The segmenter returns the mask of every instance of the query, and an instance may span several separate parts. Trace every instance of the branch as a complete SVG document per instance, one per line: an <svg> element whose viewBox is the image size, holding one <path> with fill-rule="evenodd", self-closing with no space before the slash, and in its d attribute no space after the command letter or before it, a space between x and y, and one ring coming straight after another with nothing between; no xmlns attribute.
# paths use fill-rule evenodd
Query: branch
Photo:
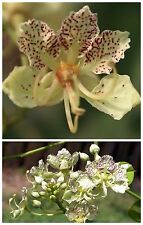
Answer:
<svg viewBox="0 0 143 225"><path fill-rule="evenodd" d="M44 151L52 147L65 143L64 141L60 141L60 142L53 143L48 145L48 146L41 147L33 150L28 151L24 153L17 154L8 156L4 156L3 159L4 160L14 159L19 158L27 157L34 154L39 152Z"/></svg>
<svg viewBox="0 0 143 225"><path fill-rule="evenodd" d="M141 200L141 197L137 194L134 192L130 190L127 190L126 192L133 197L139 200Z"/></svg>

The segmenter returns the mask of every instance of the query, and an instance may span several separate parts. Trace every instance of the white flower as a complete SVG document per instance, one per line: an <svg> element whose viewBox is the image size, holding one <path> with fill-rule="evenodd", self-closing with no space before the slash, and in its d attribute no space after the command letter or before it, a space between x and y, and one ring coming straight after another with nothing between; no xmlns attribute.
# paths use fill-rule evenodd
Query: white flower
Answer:
<svg viewBox="0 0 143 225"><path fill-rule="evenodd" d="M66 215L70 221L73 221L79 223L85 223L87 219L90 220L96 219L95 218L98 211L98 207L96 206L94 202L90 202L82 201L77 203L76 201L74 202L73 202L69 205L68 205L66 213Z"/></svg>
<svg viewBox="0 0 143 225"><path fill-rule="evenodd" d="M48 155L47 160L48 164L54 168L61 170L71 169L77 162L79 158L79 156L78 152L76 152L71 155L69 151L64 148L62 150L58 151L58 152L57 156L52 155Z"/></svg>
<svg viewBox="0 0 143 225"><path fill-rule="evenodd" d="M20 34L18 41L20 51L27 55L31 66L25 66L15 67L8 77L4 82L3 87L4 91L14 103L20 107L32 108L38 106L49 106L64 101L65 110L66 116L70 131L75 133L78 126L78 118L86 111L80 105L80 97L85 98L91 105L99 110L108 114L115 119L119 120L130 110L139 103L140 99L139 95L131 83L130 78L126 75L118 75L115 71L115 64L122 58L124 58L124 52L130 47L129 44L130 41L128 32L106 30L100 33L97 23L97 15L91 12L87 5L77 12L72 12L63 22L60 30L56 33L44 22L33 19L20 25ZM101 78L99 74L110 74ZM74 116L74 122L72 119L72 113Z"/></svg>

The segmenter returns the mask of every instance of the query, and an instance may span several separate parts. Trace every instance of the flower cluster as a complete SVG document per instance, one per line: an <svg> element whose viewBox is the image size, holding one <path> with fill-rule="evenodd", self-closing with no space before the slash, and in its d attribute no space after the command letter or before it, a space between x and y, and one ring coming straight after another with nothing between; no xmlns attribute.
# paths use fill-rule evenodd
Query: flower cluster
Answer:
<svg viewBox="0 0 143 225"><path fill-rule="evenodd" d="M16 105L20 107L31 108L38 106L50 106L58 103L64 100L65 111L68 124L70 131L75 133L78 126L78 119L86 111L80 107L80 97L86 99L92 106L118 120L119 120L129 111L140 102L140 96L131 83L129 76L125 75L120 75L116 72L115 65L120 59L124 58L124 53L129 47L130 38L128 38L129 34L127 31L122 32L118 30L115 31L107 30L100 32L97 22L97 15L91 12L88 6L85 6L77 12L71 12L69 16L62 22L61 29L56 33L44 22L33 19L21 24L18 40L19 50L28 57L30 65L19 66L15 68L5 80L3 84L3 90ZM74 115L74 121L72 117Z"/></svg>
<svg viewBox="0 0 143 225"><path fill-rule="evenodd" d="M17 204L15 194L9 201L12 210L11 213L14 218L21 215L26 210L36 215L45 215L52 216L52 215L64 213L70 221L81 223L87 220L94 220L98 211L98 200L106 197L108 193L108 188L118 193L125 193L125 191L129 189L129 185L132 181L134 176L134 170L130 164L123 162L114 162L112 156L106 155L100 157L98 153L99 147L95 144L90 145L90 152L94 155L94 159L92 162L88 155L84 153L76 152L71 155L69 151L65 149L60 150L56 156L52 155L48 155L46 163L41 160L40 159L38 167L32 167L30 171L27 171L27 178L31 185L28 189L24 188L22 200ZM74 168L79 159L85 161L85 168L83 171L79 170L75 171ZM55 209L55 212L51 211L51 207Z"/></svg>

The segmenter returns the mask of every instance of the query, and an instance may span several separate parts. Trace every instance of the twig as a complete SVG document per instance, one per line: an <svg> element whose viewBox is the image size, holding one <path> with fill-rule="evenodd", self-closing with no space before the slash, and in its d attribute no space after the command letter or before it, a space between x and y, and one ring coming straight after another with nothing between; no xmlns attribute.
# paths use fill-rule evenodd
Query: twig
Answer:
<svg viewBox="0 0 143 225"><path fill-rule="evenodd" d="M52 147L65 143L64 141L60 141L62 142L58 142L50 144L47 146L42 147L32 150L28 151L24 153L7 156L4 156L3 159L4 160L14 159L19 158L27 157L31 155L39 152L44 151L50 148L51 147Z"/></svg>

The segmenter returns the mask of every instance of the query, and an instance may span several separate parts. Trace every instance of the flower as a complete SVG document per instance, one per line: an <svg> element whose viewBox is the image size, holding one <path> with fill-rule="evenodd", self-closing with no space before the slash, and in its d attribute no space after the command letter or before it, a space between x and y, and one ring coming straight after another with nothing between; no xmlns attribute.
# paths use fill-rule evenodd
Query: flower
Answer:
<svg viewBox="0 0 143 225"><path fill-rule="evenodd" d="M129 44L130 41L128 32L106 30L100 33L97 23L97 15L91 12L88 6L85 6L77 12L72 12L63 22L60 29L56 33L44 22L33 19L21 24L18 42L20 51L28 57L30 65L26 66L15 67L8 77L4 82L3 87L4 91L14 103L20 107L32 108L38 106L49 106L64 101L65 111L68 124L70 131L74 133L77 131L79 117L84 114L85 110L80 107L80 97L85 98L92 106L118 120L119 120L129 111L141 101L138 93L133 86L128 75L118 75L115 69L115 64L122 58L124 58L124 52L130 47ZM102 78L99 74L107 74ZM71 118L73 113L74 120Z"/></svg>
<svg viewBox="0 0 143 225"><path fill-rule="evenodd" d="M99 155L99 158L92 162L88 162L88 163L86 166L86 170L89 177L93 179L93 181L96 185L98 192L99 196L101 193L103 197L107 196L107 188L111 188L114 191L120 193L125 193L125 191L129 189L129 181L127 175L127 170L130 166L130 164L126 164L127 166L126 168L125 165L120 165L120 163L115 163L112 156L106 155L105 155L101 157Z"/></svg>
<svg viewBox="0 0 143 225"><path fill-rule="evenodd" d="M9 199L9 203L12 210L11 213L14 218L22 215L26 210L32 214L40 216L44 215L49 216L53 216L57 214L65 214L70 221L77 222L84 222L87 220L94 220L98 211L98 204L100 200L107 196L107 190L109 187L112 191L123 194L128 189L134 178L134 170L132 166L125 162L114 163L112 156L106 155L100 157L98 153L100 149L95 143L90 146L90 152L94 153L94 161L87 161L83 171L79 170L73 170L73 166L77 163L80 153L75 151L72 155L65 149L59 150L57 156L49 155L45 164L42 159L39 161L39 165L30 169L27 173L28 180L31 184L28 189L24 188L22 192L22 199L18 204L16 201L16 195ZM59 170L60 171L50 172L50 166ZM53 207L56 211L51 210Z"/></svg>
<svg viewBox="0 0 143 225"><path fill-rule="evenodd" d="M89 201L93 198L92 193L93 195L93 191L92 191L95 186L94 182L91 179L88 174L85 173L80 171L76 171L78 172L78 177L74 178L73 179L71 175L70 178L67 188L68 189L66 189L62 199L68 203L70 204L71 203L75 201L78 202L84 200ZM72 176L72 173L71 174Z"/></svg>
<svg viewBox="0 0 143 225"><path fill-rule="evenodd" d="M95 218L98 211L98 207L96 206L94 202L87 202L84 200L85 201L77 202L72 202L72 204L70 204L67 208L67 209L66 213L65 213L69 220L72 221L79 223L85 223L87 219L89 220L93 220Z"/></svg>
<svg viewBox="0 0 143 225"><path fill-rule="evenodd" d="M23 186L22 193L22 198L20 202L18 204L15 199L16 198L16 194L14 194L12 198L9 199L9 202L10 208L13 210L10 212L13 218L15 218L23 214L24 210L26 206L27 198L27 189L24 187Z"/></svg>
<svg viewBox="0 0 143 225"><path fill-rule="evenodd" d="M58 152L57 156L52 155L48 155L47 160L47 161L49 164L51 166L56 169L63 170L68 170L72 168L77 162L79 158L79 156L78 152L76 152L71 155L69 151L64 148L62 150L58 151Z"/></svg>

